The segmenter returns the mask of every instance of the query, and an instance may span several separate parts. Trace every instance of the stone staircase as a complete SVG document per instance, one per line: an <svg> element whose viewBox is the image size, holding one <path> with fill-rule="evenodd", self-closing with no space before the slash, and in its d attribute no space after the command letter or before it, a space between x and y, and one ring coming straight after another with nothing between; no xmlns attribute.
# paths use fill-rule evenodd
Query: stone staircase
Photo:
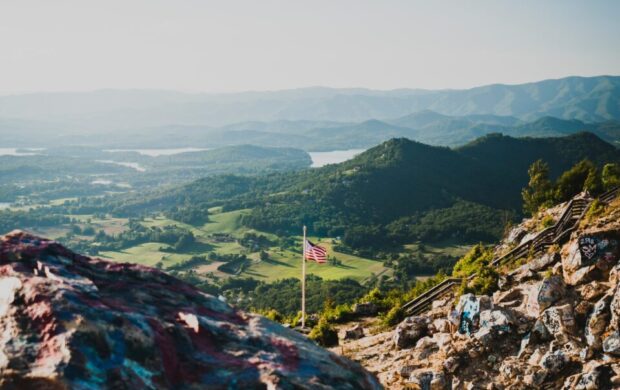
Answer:
<svg viewBox="0 0 620 390"><path fill-rule="evenodd" d="M538 255L546 252L551 245L563 243L577 227L594 199L579 194L570 200L561 216L554 225L542 231L530 240L522 243L507 253L495 259L491 263L492 267L497 267L510 261L525 257ZM429 309L434 301L439 299L463 283L463 279L450 277L414 299L406 303L403 308L408 315L419 315ZM604 193L597 198L601 203L608 203L617 197L620 192L620 186ZM466 279L470 280L474 278L475 273Z"/></svg>

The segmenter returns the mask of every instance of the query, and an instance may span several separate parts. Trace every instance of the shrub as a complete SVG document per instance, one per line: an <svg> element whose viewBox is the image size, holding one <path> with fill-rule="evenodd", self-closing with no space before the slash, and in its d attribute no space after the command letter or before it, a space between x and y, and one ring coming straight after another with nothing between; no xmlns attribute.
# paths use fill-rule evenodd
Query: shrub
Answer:
<svg viewBox="0 0 620 390"><path fill-rule="evenodd" d="M582 227L602 215L605 210L605 205L596 198L590 205L588 209L585 214L584 218L581 223Z"/></svg>
<svg viewBox="0 0 620 390"><path fill-rule="evenodd" d="M261 314L265 317L273 321L282 323L284 319L284 317L276 310L274 308L263 313L259 313Z"/></svg>
<svg viewBox="0 0 620 390"><path fill-rule="evenodd" d="M353 319L353 312L350 305L346 304L342 304L337 306L325 308L323 314L322 312L322 317L326 319L329 323L340 323L348 321Z"/></svg>
<svg viewBox="0 0 620 390"><path fill-rule="evenodd" d="M401 305L398 305L391 308L386 314L383 318L383 324L387 326L394 326L401 322L405 318L405 313Z"/></svg>
<svg viewBox="0 0 620 390"><path fill-rule="evenodd" d="M481 244L477 244L464 256L458 261L454 268L453 275L459 277L463 278L463 282L457 293L457 298L464 293L473 293L477 295L484 294L489 294L496 290L499 277L497 271L490 266L493 257L493 253L492 249L486 247ZM472 280L467 280L467 277L477 274Z"/></svg>
<svg viewBox="0 0 620 390"><path fill-rule="evenodd" d="M453 276L458 277L467 277L482 270L485 267L490 264L493 258L493 252L491 248L488 248L481 244L477 244L455 264L453 271Z"/></svg>
<svg viewBox="0 0 620 390"><path fill-rule="evenodd" d="M555 223L554 217L548 214L542 218L540 222L540 226L539 230L543 230L554 225Z"/></svg>
<svg viewBox="0 0 620 390"><path fill-rule="evenodd" d="M333 346L338 345L338 337L337 333L333 327L329 323L326 318L321 318L318 323L311 331L308 337L316 342L320 345L325 347L329 347Z"/></svg>

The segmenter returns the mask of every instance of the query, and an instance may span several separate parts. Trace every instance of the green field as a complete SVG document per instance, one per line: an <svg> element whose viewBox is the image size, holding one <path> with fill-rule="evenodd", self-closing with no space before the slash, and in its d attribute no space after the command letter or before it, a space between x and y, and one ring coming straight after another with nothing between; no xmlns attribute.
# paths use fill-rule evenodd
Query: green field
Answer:
<svg viewBox="0 0 620 390"><path fill-rule="evenodd" d="M276 239L275 235L269 233L261 232L241 226L241 216L249 210L240 210L229 212L220 212L216 209L212 209L209 222L202 226L192 226L160 216L155 218L148 218L143 221L143 225L161 227L175 225L190 230L196 237L198 246L203 248L208 247L208 251L189 251L185 253L171 253L159 250L164 244L152 242L135 246L119 251L110 251L102 252L101 256L118 261L131 262L152 266L161 262L165 268L188 259L194 255L204 255L211 251L220 254L246 254L252 261L250 267L240 274L241 277L250 277L267 281L291 277L301 277L301 254L293 251L274 247L268 249L270 260L260 262L258 253L251 253L235 241L231 242L219 242L210 236L216 233L225 233L234 238L241 238L246 232L252 232L263 235L272 240ZM331 239L324 239L319 243L328 248L329 254L342 262L342 265L336 266L325 264L320 265L313 262L307 262L307 273L317 275L325 279L339 279L345 277L350 277L359 280L364 280L372 274L382 274L388 271L381 262L342 253L334 252L332 248ZM216 266L210 265L199 267L198 272L214 272L219 276L231 276L215 270ZM118 229L118 221L110 219L109 223ZM103 221L97 220L97 224L104 228ZM296 237L300 243L302 237ZM107 226L108 230L113 226Z"/></svg>
<svg viewBox="0 0 620 390"><path fill-rule="evenodd" d="M316 243L328 249L328 256L334 257L343 264L335 266L328 263L320 264L307 260L306 273L319 276L324 279L337 279L348 277L361 281L368 278L373 274L378 275L389 271L384 267L382 262L333 251L331 243L325 239L322 241L317 241ZM301 277L302 270L301 249L298 254L288 250L282 251L276 249L268 251L271 260L266 261L254 262L242 275L264 280L273 280L294 277Z"/></svg>
<svg viewBox="0 0 620 390"><path fill-rule="evenodd" d="M223 212L218 208L214 208L209 211L209 222L201 226L190 225L161 216L146 218L140 223L147 227L177 226L191 231L196 239L195 245L180 252L172 253L166 250L168 245L157 242L148 242L118 251L102 251L99 256L117 261L137 263L149 266L161 265L164 269L199 255L205 256L212 252L220 255L245 254L252 262L238 276L268 281L301 276L301 249L282 248L276 245L265 250L269 256L268 260L261 261L258 252L252 252L238 243L237 239L242 238L246 233L251 232L265 236L276 243L278 238L272 234L258 231L242 226L241 217L250 210L238 210L230 212ZM325 279L338 279L348 277L362 281L373 275L391 275L391 269L384 267L382 262L353 255L333 251L334 239L310 237L310 239L327 248L329 257L337 259L340 264L317 264L308 260L306 270L308 274L313 274ZM92 215L70 215L82 227L90 225L111 235L119 233L127 228L128 220L124 218L96 218ZM448 242L437 245L427 245L411 244L404 247L407 252L421 251L427 254L446 254L460 258L470 247ZM216 270L221 261L202 265L194 269L198 273L204 275L211 273L218 277L228 278L232 275ZM69 230L68 226L45 229L38 233L53 238L62 236ZM215 239L214 234L227 234L231 237L227 240ZM301 245L301 235L293 238ZM90 239L81 235L80 238Z"/></svg>

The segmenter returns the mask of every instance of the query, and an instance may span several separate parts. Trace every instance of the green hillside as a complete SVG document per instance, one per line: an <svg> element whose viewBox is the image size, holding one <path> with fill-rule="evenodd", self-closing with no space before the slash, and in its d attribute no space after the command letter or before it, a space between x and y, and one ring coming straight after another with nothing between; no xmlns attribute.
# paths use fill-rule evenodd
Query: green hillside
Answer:
<svg viewBox="0 0 620 390"><path fill-rule="evenodd" d="M208 208L219 206L228 211L243 209L252 210L240 220L244 226L281 235L296 235L304 223L313 234L325 237L341 236L348 245L359 247L380 245L385 247L417 241L434 242L451 239L466 243L493 240L500 236L506 223L521 214L521 189L528 183L527 169L535 160L542 159L549 163L552 179L582 159L589 159L597 164L620 161L620 151L591 133L579 133L570 136L551 138L514 138L497 134L488 135L458 149L430 146L405 139L393 139L369 150L349 161L317 169L257 176L218 176L202 179L175 189L145 194L135 199L116 200L117 206L107 205L123 216L138 212L167 211L171 214L206 215Z"/></svg>

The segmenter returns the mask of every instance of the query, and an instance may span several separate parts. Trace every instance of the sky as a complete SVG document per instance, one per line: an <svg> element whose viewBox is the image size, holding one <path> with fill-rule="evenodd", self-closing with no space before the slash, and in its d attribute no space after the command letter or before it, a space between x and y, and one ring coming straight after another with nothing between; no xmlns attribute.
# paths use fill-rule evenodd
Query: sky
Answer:
<svg viewBox="0 0 620 390"><path fill-rule="evenodd" d="M494 83L512 84L576 75L620 74L620 22L620 1L494 1L302 0L221 1L197 0L0 0L0 94L51 91L80 91L109 88L120 89L160 89L196 92L232 92L252 90L273 90L317 86L340 87L363 87L375 89L417 88L433 89L465 88Z"/></svg>

